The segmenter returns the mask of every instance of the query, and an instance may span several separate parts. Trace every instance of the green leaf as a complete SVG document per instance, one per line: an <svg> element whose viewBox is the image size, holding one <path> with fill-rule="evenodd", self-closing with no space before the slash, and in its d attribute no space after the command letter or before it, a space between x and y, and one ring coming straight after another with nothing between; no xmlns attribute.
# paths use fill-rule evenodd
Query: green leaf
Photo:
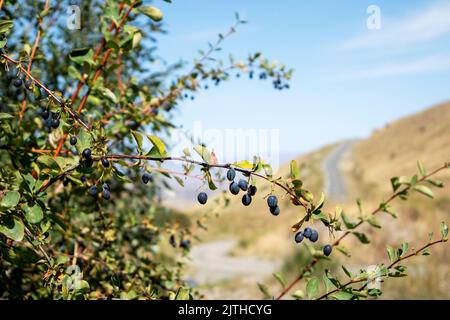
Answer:
<svg viewBox="0 0 450 320"><path fill-rule="evenodd" d="M15 207L18 203L20 199L20 195L18 192L14 191L10 191L5 194L5 196L1 199L0 203L0 207L8 209L11 208Z"/></svg>
<svg viewBox="0 0 450 320"><path fill-rule="evenodd" d="M233 162L233 166L238 167L243 169L247 169L249 170L253 168L253 164L247 160L241 160L243 161L238 161L234 163Z"/></svg>
<svg viewBox="0 0 450 320"><path fill-rule="evenodd" d="M208 187L209 185L210 190L216 190L217 188L217 186L215 185L210 172L208 169L204 168L205 169L202 169L208 182Z"/></svg>
<svg viewBox="0 0 450 320"><path fill-rule="evenodd" d="M398 259L397 252L397 250L389 246L388 245L387 249L389 260L392 263Z"/></svg>
<svg viewBox="0 0 450 320"><path fill-rule="evenodd" d="M392 187L394 192L396 192L401 185L400 180L399 182L399 177L392 177L391 180L391 185Z"/></svg>
<svg viewBox="0 0 450 320"><path fill-rule="evenodd" d="M305 201L309 202L309 203L313 201L314 197L312 193L310 191L303 189L301 190L300 191L300 195Z"/></svg>
<svg viewBox="0 0 450 320"><path fill-rule="evenodd" d="M140 12L149 17L153 20L157 22L161 21L163 18L163 13L157 8L153 6L144 6L144 7L137 8Z"/></svg>
<svg viewBox="0 0 450 320"><path fill-rule="evenodd" d="M88 48L79 48L71 51L70 55L69 53L69 58L74 62L81 65L85 62L92 64L93 64L93 60L94 53L92 49Z"/></svg>
<svg viewBox="0 0 450 320"><path fill-rule="evenodd" d="M448 229L449 231L448 227L445 222L441 222L440 228L441 230L442 239L445 241L449 240L448 239Z"/></svg>
<svg viewBox="0 0 450 320"><path fill-rule="evenodd" d="M26 204L22 206L22 209L24 213L25 217L29 223L34 224L36 224L40 222L43 218L43 210L38 204L34 203L32 204Z"/></svg>
<svg viewBox="0 0 450 320"><path fill-rule="evenodd" d="M272 295L271 295L267 286L263 284L259 283L257 284L259 289L263 295L264 299L272 299Z"/></svg>
<svg viewBox="0 0 450 320"><path fill-rule="evenodd" d="M37 158L37 162L45 166L46 167L59 172L60 171L60 167L54 158L50 156L46 155L42 155Z"/></svg>
<svg viewBox="0 0 450 320"><path fill-rule="evenodd" d="M363 233L357 232L352 232L353 235L358 238L358 239L361 243L366 244L370 243L370 241L367 236Z"/></svg>
<svg viewBox="0 0 450 320"><path fill-rule="evenodd" d="M423 185L418 185L414 187L414 190L418 191L418 192L423 194L424 195L431 198L434 198L434 195L432 191L427 187Z"/></svg>
<svg viewBox="0 0 450 320"><path fill-rule="evenodd" d="M291 179L300 179L300 173L299 166L298 166L296 161L294 160L292 160L290 164L290 173Z"/></svg>
<svg viewBox="0 0 450 320"><path fill-rule="evenodd" d="M417 161L417 165L419 170L419 172L421 175L423 177L427 175L426 170L422 163L419 161Z"/></svg>
<svg viewBox="0 0 450 320"><path fill-rule="evenodd" d="M15 241L20 241L23 239L24 235L24 226L21 220L4 216L0 218L0 232L9 238Z"/></svg>
<svg viewBox="0 0 450 320"><path fill-rule="evenodd" d="M342 264L342 268L345 274L350 278L351 278L353 277L351 272L343 265Z"/></svg>
<svg viewBox="0 0 450 320"><path fill-rule="evenodd" d="M147 137L153 145L157 150L161 156L164 155L165 150L165 146L163 142L157 137L153 135L147 135Z"/></svg>
<svg viewBox="0 0 450 320"><path fill-rule="evenodd" d="M354 295L352 293L345 291L341 291L334 293L329 296L337 300L348 300L352 299Z"/></svg>
<svg viewBox="0 0 450 320"><path fill-rule="evenodd" d="M132 130L131 132L134 139L137 145L139 153L140 152L142 152L143 139L142 135L138 132Z"/></svg>
<svg viewBox="0 0 450 320"><path fill-rule="evenodd" d="M175 295L175 300L190 300L190 290L186 288L180 287L177 292L176 297Z"/></svg>
<svg viewBox="0 0 450 320"><path fill-rule="evenodd" d="M402 243L402 245L400 257L402 257L407 253L409 246L409 244L407 243Z"/></svg>
<svg viewBox="0 0 450 320"><path fill-rule="evenodd" d="M442 181L434 179L428 179L425 181L433 186L440 188L444 187L444 183Z"/></svg>
<svg viewBox="0 0 450 320"><path fill-rule="evenodd" d="M349 218L345 213L344 211L341 211L341 218L348 230L349 229L354 229L356 227L357 223L351 222Z"/></svg>
<svg viewBox="0 0 450 320"><path fill-rule="evenodd" d="M319 284L320 282L318 278L316 277L312 277L308 282L306 288L308 299L312 299L316 297L318 293L319 289Z"/></svg>
<svg viewBox="0 0 450 320"><path fill-rule="evenodd" d="M4 34L8 32L13 26L13 21L11 20L0 20L0 34Z"/></svg>
<svg viewBox="0 0 450 320"><path fill-rule="evenodd" d="M13 118L14 118L11 114L7 113L0 113L0 121L7 120Z"/></svg>
<svg viewBox="0 0 450 320"><path fill-rule="evenodd" d="M195 147L194 145L194 150L198 153L203 160L205 162L209 164L211 161L211 157L210 153L204 146L200 145L196 145Z"/></svg>
<svg viewBox="0 0 450 320"><path fill-rule="evenodd" d="M287 282L283 274L279 272L277 272L272 274L275 279L280 283L283 288L286 286Z"/></svg>

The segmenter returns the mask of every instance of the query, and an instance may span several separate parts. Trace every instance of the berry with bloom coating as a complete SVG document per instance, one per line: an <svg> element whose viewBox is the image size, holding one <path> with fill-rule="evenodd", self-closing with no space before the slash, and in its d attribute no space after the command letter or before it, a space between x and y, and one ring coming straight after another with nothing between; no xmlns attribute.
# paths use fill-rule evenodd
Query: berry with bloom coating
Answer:
<svg viewBox="0 0 450 320"><path fill-rule="evenodd" d="M248 206L251 204L252 198L249 194L244 194L244 197L243 195L242 201L243 205Z"/></svg>
<svg viewBox="0 0 450 320"><path fill-rule="evenodd" d="M70 139L70 143L72 146L76 145L77 141L77 137L75 136L71 136Z"/></svg>
<svg viewBox="0 0 450 320"><path fill-rule="evenodd" d="M207 203L208 198L207 194L204 192L200 192L198 195L197 199L199 203L203 205Z"/></svg>
<svg viewBox="0 0 450 320"><path fill-rule="evenodd" d="M94 185L90 187L89 190L89 194L92 196L96 196L98 194L98 190L97 186Z"/></svg>
<svg viewBox="0 0 450 320"><path fill-rule="evenodd" d="M82 151L82 156L87 159L90 158L91 158L92 153L91 149L87 148Z"/></svg>
<svg viewBox="0 0 450 320"><path fill-rule="evenodd" d="M324 246L323 251L323 252L325 256L329 256L331 254L332 250L332 246L327 244L327 245Z"/></svg>
<svg viewBox="0 0 450 320"><path fill-rule="evenodd" d="M304 232L304 236L309 239L311 235L312 231L312 229L308 227L306 228L305 228Z"/></svg>
<svg viewBox="0 0 450 320"><path fill-rule="evenodd" d="M13 84L16 88L20 88L22 85L22 79L20 78L16 78L18 79L14 80Z"/></svg>
<svg viewBox="0 0 450 320"><path fill-rule="evenodd" d="M248 193L250 196L254 196L256 194L257 190L256 186L252 185L250 187L249 185Z"/></svg>
<svg viewBox="0 0 450 320"><path fill-rule="evenodd" d="M104 158L103 159L102 157L101 162L103 166L103 167L108 168L110 164L108 159Z"/></svg>
<svg viewBox="0 0 450 320"><path fill-rule="evenodd" d="M274 216L278 216L280 214L280 210L279 206L275 206L277 207L270 207L270 211Z"/></svg>
<svg viewBox="0 0 450 320"><path fill-rule="evenodd" d="M234 182L232 182L229 187L230 192L234 195L237 195L239 193L240 189L238 183Z"/></svg>
<svg viewBox="0 0 450 320"><path fill-rule="evenodd" d="M227 172L227 178L229 181L233 181L236 175L236 171L232 168L230 168Z"/></svg>
<svg viewBox="0 0 450 320"><path fill-rule="evenodd" d="M150 181L151 177L149 173L145 173L141 176L143 177L141 178L143 183L146 184Z"/></svg>
<svg viewBox="0 0 450 320"><path fill-rule="evenodd" d="M267 198L267 202L268 206L272 208L272 207L276 207L278 205L278 201L276 196L272 195Z"/></svg>
<svg viewBox="0 0 450 320"><path fill-rule="evenodd" d="M304 237L304 233L302 231L298 232L295 236L295 242L297 243L301 243L303 241Z"/></svg>
<svg viewBox="0 0 450 320"><path fill-rule="evenodd" d="M102 192L102 195L103 199L108 200L110 199L110 191L108 189L104 189Z"/></svg>
<svg viewBox="0 0 450 320"><path fill-rule="evenodd" d="M244 191L246 191L248 188L248 182L246 180L242 179L240 179L238 183L238 184L241 190L242 189Z"/></svg>
<svg viewBox="0 0 450 320"><path fill-rule="evenodd" d="M319 236L317 230L312 230L309 239L312 242L316 242L318 240Z"/></svg>

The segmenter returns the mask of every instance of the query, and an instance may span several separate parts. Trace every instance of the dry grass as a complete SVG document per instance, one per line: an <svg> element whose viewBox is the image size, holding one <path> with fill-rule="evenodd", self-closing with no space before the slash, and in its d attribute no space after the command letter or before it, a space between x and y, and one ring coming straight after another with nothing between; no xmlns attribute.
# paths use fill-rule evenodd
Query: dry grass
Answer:
<svg viewBox="0 0 450 320"><path fill-rule="evenodd" d="M450 159L450 103L445 103L392 123L374 133L369 139L359 142L354 146L350 163L346 166L348 170L347 175L350 194L350 198L361 198L368 212L391 193L390 177L403 175L409 177L417 172L417 160L421 161L430 171ZM416 247L426 242L428 233L433 231L439 237L439 222L445 221L449 222L450 202L449 190L450 170L440 174L436 178L446 182L446 188L438 190L434 189L436 198L432 200L415 193L406 203L399 199L394 204L399 216L398 220L385 215L381 219L383 230L365 228L371 236L370 250L352 239L345 244L352 248L353 256L351 260L345 261L354 267L386 262L385 245L395 246L405 241ZM450 277L448 243L432 249L433 254L429 257L418 257L408 262L410 278L390 279L384 286L386 298L408 299L439 298L450 298ZM346 206L349 212L357 212L356 206L352 204Z"/></svg>

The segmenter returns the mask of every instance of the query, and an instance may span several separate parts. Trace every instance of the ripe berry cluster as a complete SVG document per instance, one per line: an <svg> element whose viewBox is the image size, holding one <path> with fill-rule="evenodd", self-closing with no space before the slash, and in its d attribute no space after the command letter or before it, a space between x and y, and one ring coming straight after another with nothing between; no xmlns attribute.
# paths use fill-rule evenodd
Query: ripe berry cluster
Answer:
<svg viewBox="0 0 450 320"><path fill-rule="evenodd" d="M59 127L60 123L60 114L51 111L47 108L41 112L41 116L44 121L45 119L45 121L44 125L47 131L51 131L51 129L56 129Z"/></svg>
<svg viewBox="0 0 450 320"><path fill-rule="evenodd" d="M303 240L305 238L309 239L313 243L317 241L319 237L318 231L309 227L306 227L303 231L299 231L295 236L295 242L300 244ZM325 245L323 248L323 252L325 256L329 256L330 255L332 250L332 246L330 245Z"/></svg>
<svg viewBox="0 0 450 320"><path fill-rule="evenodd" d="M107 182L102 185L102 198L105 200L109 200L111 196L110 191L110 187ZM95 185L93 185L89 188L88 192L90 196L96 197L97 196L99 192L99 188Z"/></svg>
<svg viewBox="0 0 450 320"><path fill-rule="evenodd" d="M233 195L237 195L240 191L240 190L245 191L247 191L243 196L241 201L244 206L248 206L250 205L252 201L252 197L256 194L257 190L257 187L253 185L248 186L248 181L244 179L240 179L237 183L234 180L236 176L236 170L232 168L230 168L227 172L227 180L231 182L229 186L229 190Z"/></svg>

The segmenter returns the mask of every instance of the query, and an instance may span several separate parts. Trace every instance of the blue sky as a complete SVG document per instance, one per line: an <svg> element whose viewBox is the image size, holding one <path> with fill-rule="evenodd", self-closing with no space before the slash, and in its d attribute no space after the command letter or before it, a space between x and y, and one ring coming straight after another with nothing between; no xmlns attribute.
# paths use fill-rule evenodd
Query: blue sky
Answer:
<svg viewBox="0 0 450 320"><path fill-rule="evenodd" d="M182 102L175 122L191 131L195 122L201 120L204 127L222 130L229 128L279 129L280 138L279 153L293 155L303 153L342 139L367 137L374 130L393 120L450 98L450 1L301 1L295 0L273 1L201 0L189 1L174 0L171 5L158 0L153 3L163 10L169 35L160 37L160 54L173 63L181 58L190 59L196 56L198 49L206 49L208 41L214 42L219 32L225 32L234 21L234 11L249 22L223 44L223 54L233 53L237 57L245 57L248 53L260 51L268 58L280 61L296 70L289 91L273 91L269 82L254 80L236 79L198 95L194 101ZM367 30L366 21L369 16L366 12L368 6L375 4L381 9L381 30ZM209 142L214 149L214 141Z"/></svg>

